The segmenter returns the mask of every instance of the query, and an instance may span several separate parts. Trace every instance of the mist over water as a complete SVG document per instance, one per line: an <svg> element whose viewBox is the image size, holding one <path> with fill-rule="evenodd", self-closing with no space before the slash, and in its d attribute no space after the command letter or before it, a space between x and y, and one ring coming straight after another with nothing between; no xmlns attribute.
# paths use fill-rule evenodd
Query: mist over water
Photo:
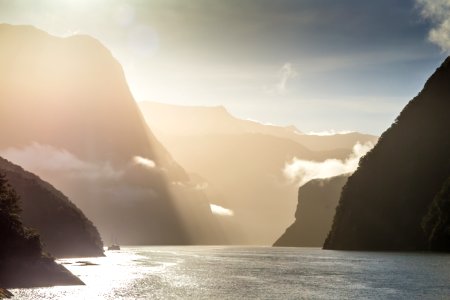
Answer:
<svg viewBox="0 0 450 300"><path fill-rule="evenodd" d="M196 247L127 247L118 252L107 251L107 257L102 258L61 260L70 271L77 275L85 282L86 286L27 289L12 289L16 299L350 299L443 299L450 295L450 256L445 254L357 252L329 251L313 248L226 247L222 246ZM84 265L86 261L99 265Z"/></svg>

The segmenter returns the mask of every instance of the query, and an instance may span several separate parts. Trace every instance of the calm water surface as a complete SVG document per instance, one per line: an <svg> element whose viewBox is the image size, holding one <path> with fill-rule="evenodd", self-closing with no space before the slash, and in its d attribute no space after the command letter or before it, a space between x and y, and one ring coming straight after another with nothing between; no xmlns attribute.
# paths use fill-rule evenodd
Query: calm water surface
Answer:
<svg viewBox="0 0 450 300"><path fill-rule="evenodd" d="M107 251L107 257L59 260L71 271L85 282L87 286L42 288L34 289L16 289L11 291L15 294L14 299L350 299L450 299L450 255L441 254L353 252L329 251L313 248L226 247L125 247L120 251ZM85 265L86 261L97 265Z"/></svg>

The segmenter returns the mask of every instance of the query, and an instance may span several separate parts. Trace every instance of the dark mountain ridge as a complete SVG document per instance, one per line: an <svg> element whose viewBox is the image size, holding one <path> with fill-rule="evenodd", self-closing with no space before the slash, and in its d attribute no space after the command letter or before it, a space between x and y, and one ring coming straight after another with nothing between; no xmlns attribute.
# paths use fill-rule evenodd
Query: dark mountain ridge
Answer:
<svg viewBox="0 0 450 300"><path fill-rule="evenodd" d="M103 255L103 244L96 228L88 218L63 194L48 183L42 180L37 176L6 160L0 157L0 172L4 174L11 185L20 197L21 207L22 207L21 216L22 221L26 227L33 228L37 230L43 243L44 250L54 256L59 257L90 257Z"/></svg>
<svg viewBox="0 0 450 300"><path fill-rule="evenodd" d="M324 249L359 250L449 250L447 242L447 247L438 247L430 241L430 231L425 230L422 225L429 209L431 216L436 215L436 209L433 213L433 200L444 187L444 183L450 174L450 58L447 58L426 83L423 89L414 99L409 102L389 129L384 132L375 148L360 160L359 168L349 179L343 190L331 230L324 245ZM448 223L439 225L447 229ZM427 220L434 220L432 216Z"/></svg>
<svg viewBox="0 0 450 300"><path fill-rule="evenodd" d="M19 205L19 197L14 190L8 183L4 175L0 175L0 241L1 245L0 250L0 286L3 288L16 288L61 285L78 285L83 284L78 278L74 276L62 266L55 263L53 258L43 253L40 242L39 235L32 230L24 227L21 222L19 215L21 209Z"/></svg>

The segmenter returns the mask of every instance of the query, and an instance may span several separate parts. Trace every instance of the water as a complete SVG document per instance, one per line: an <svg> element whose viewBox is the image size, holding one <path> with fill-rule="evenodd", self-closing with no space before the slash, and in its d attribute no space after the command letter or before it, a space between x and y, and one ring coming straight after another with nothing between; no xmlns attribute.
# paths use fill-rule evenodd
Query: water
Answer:
<svg viewBox="0 0 450 300"><path fill-rule="evenodd" d="M34 289L16 289L11 291L15 294L14 299L262 299L450 299L450 254L354 252L329 251L313 248L226 247L129 247L117 252L107 252L107 257L99 258L61 260L70 271L77 275L85 282L87 286L42 288ZM81 261L87 261L98 265L86 265Z"/></svg>

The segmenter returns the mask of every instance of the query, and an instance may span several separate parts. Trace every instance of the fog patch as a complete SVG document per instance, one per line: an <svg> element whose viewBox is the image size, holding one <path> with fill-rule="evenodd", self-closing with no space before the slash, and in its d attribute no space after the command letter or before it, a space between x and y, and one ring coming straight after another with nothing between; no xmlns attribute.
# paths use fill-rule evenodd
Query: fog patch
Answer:
<svg viewBox="0 0 450 300"><path fill-rule="evenodd" d="M343 174L352 173L357 169L360 158L369 152L375 145L371 142L363 144L358 143L354 145L353 150L347 159L343 160L335 159L328 159L322 162L311 161L295 158L290 162L285 164L283 171L284 176L292 182L294 182L301 186L313 179L322 179L337 176Z"/></svg>
<svg viewBox="0 0 450 300"><path fill-rule="evenodd" d="M134 156L133 158L133 162L138 165L141 165L147 168L154 168L156 167L156 163L152 160L141 156Z"/></svg>
<svg viewBox="0 0 450 300"><path fill-rule="evenodd" d="M213 204L210 204L210 208L212 213L216 215L224 216L231 217L229 216L234 216L234 214L233 210L225 208L221 206Z"/></svg>
<svg viewBox="0 0 450 300"><path fill-rule="evenodd" d="M118 179L123 175L123 171L115 170L109 162L100 162L96 163L84 161L74 155L65 149L61 149L48 145L44 145L34 142L27 146L22 148L12 147L0 150L0 155L10 161L21 166L25 169L36 173L45 172L63 172L73 177L89 179Z"/></svg>

